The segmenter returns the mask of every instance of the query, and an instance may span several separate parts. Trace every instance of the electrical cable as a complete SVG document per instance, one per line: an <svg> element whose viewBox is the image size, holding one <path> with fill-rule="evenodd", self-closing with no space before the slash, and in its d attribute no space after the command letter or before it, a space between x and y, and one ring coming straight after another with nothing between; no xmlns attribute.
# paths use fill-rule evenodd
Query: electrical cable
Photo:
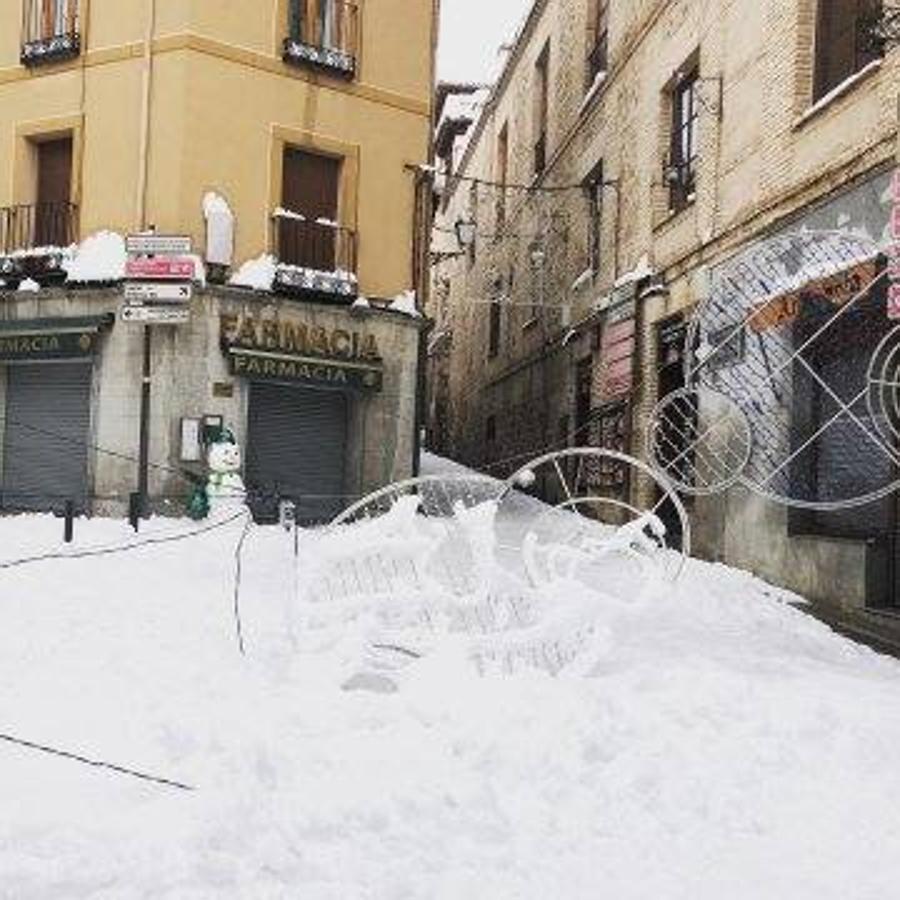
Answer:
<svg viewBox="0 0 900 900"><path fill-rule="evenodd" d="M242 656L246 655L243 633L243 628L240 610L240 593L243 567L242 558L243 548L247 537L253 525L252 516L248 515L234 552L235 562L235 574L233 592L233 610L237 638L239 650Z"/></svg>
<svg viewBox="0 0 900 900"><path fill-rule="evenodd" d="M104 761L92 759L79 754L13 736L9 734L0 733L0 741L14 745L78 762L87 765L112 771L146 781L186 791L194 791L195 788L182 782L158 776L150 775L131 768Z"/></svg>
<svg viewBox="0 0 900 900"><path fill-rule="evenodd" d="M224 520L206 525L200 528L178 534L149 538L145 540L87 550L68 552L53 552L0 562L0 570L7 570L30 564L46 561L68 559L81 559L108 556L140 549L144 547L178 542L201 536L233 523L247 514L245 508Z"/></svg>

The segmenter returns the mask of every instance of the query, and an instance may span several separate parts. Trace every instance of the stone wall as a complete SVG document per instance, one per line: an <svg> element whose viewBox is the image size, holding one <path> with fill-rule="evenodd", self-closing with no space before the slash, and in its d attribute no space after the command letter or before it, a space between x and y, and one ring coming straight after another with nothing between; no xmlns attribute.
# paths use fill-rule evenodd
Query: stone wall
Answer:
<svg viewBox="0 0 900 900"><path fill-rule="evenodd" d="M201 466L180 462L180 419L220 414L242 444L245 440L248 392L246 380L231 373L228 360L220 345L220 314L236 314L258 318L299 317L311 327L342 328L374 335L383 361L383 387L378 393L352 395L345 481L348 495L362 494L412 474L413 467L418 345L421 320L376 308L352 314L349 308L293 301L267 294L224 288L198 290L192 302L189 325L153 327L150 432L150 494L158 508L178 512L190 486L179 473L184 468L200 471ZM129 493L136 489L143 345L141 327L119 321L101 337L94 364L90 443L95 450L88 456L95 512L120 514L126 507ZM117 313L120 302L119 289L68 291L47 289L35 294L5 294L0 307L4 320L29 319Z"/></svg>

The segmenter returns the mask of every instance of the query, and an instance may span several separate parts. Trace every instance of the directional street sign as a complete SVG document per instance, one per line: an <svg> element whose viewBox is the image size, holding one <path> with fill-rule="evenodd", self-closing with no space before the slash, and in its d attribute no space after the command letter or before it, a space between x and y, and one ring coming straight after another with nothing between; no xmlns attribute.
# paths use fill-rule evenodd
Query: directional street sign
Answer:
<svg viewBox="0 0 900 900"><path fill-rule="evenodd" d="M124 296L126 301L157 302L188 302L192 297L193 290L191 283L163 282L158 283L152 282L127 282L124 287Z"/></svg>
<svg viewBox="0 0 900 900"><path fill-rule="evenodd" d="M191 258L169 257L156 257L154 258L144 258L130 259L126 261L126 277L135 279L181 281L194 279L194 262Z"/></svg>
<svg viewBox="0 0 900 900"><path fill-rule="evenodd" d="M146 324L164 324L175 325L188 323L190 319L190 312L189 307L171 304L155 305L131 305L125 304L121 311L121 319L125 322L134 322Z"/></svg>
<svg viewBox="0 0 900 900"><path fill-rule="evenodd" d="M146 234L131 235L126 238L126 250L128 254L149 256L158 255L178 255L192 253L192 244L190 236L176 235Z"/></svg>

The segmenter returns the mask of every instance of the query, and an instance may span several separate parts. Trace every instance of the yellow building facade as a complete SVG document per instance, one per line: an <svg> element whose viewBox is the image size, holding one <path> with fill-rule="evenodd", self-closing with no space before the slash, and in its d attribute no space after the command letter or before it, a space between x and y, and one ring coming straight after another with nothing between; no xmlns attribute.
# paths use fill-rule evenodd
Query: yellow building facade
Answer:
<svg viewBox="0 0 900 900"><path fill-rule="evenodd" d="M270 521L291 501L302 520L326 521L358 497L417 471L423 322L411 298L422 299L431 195L427 165L430 158L437 0L271 0L265 4L216 0L0 0L0 512L73 509L77 512L182 511L194 484L203 483L215 439L228 435L243 447L246 499L260 519ZM127 259L123 236L143 232L190 239L206 270L187 259ZM162 284L144 271L172 263L185 285Z"/></svg>
<svg viewBox="0 0 900 900"><path fill-rule="evenodd" d="M124 233L154 225L159 231L191 234L198 249L204 246L203 196L210 190L225 196L236 217L234 259L237 264L274 248L272 212L282 205L284 149L291 147L334 158L340 163L337 223L353 234L361 292L387 298L414 286L411 259L416 189L411 166L428 161L435 19L434 0L359 0L355 4L328 0L280 0L254 5L205 0L4 0L0 5L0 209L39 202L41 145L61 139L71 141L71 180L67 197L75 209L75 238L104 228ZM333 60L304 54L303 49L333 45L340 51Z"/></svg>

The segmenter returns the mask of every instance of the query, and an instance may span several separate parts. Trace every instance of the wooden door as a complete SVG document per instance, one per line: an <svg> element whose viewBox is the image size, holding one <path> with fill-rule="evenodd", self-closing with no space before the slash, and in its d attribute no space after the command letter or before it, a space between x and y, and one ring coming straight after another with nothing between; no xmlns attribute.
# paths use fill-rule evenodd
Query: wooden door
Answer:
<svg viewBox="0 0 900 900"><path fill-rule="evenodd" d="M67 244L73 236L69 232L73 148L71 137L38 143L37 148L38 167L37 180L37 200L34 241L36 246L61 246Z"/></svg>
<svg viewBox="0 0 900 900"><path fill-rule="evenodd" d="M282 206L289 211L301 214L306 220L282 219L280 225L279 250L281 261L323 271L335 270L338 233L336 228L340 177L340 159L316 154L294 148L285 148L283 162Z"/></svg>

